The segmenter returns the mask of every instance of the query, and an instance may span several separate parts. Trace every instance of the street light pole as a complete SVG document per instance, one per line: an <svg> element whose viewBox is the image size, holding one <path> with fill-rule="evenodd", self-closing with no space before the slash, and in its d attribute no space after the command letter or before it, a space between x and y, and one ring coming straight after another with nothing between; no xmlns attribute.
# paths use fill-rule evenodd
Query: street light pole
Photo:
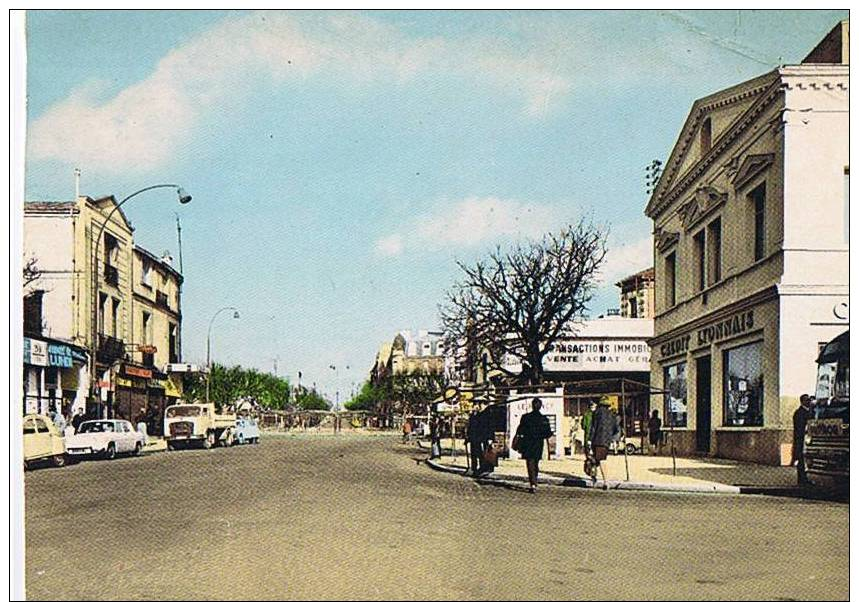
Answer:
<svg viewBox="0 0 859 602"><path fill-rule="evenodd" d="M217 316L224 311L229 310L233 310L234 314L232 318L237 319L240 317L237 308L230 306L223 307L215 312L210 321L207 334L207 354L206 359L207 367L206 390L206 402L210 403L210 383L212 366L211 359L211 337L212 327Z"/></svg>
<svg viewBox="0 0 859 602"><path fill-rule="evenodd" d="M91 264L92 280L91 278L92 294L91 329L90 354L90 385L91 393L94 399L98 398L96 394L98 379L96 358L98 346L98 319L97 315L98 309L99 288L98 267L98 253L103 233L114 214L128 201L138 195L154 189L165 188L172 188L176 190L180 204L188 204L192 198L181 186L174 184L159 184L143 188L129 195L114 206L102 223L97 235L92 242L93 246ZM100 398L98 402L101 411Z"/></svg>

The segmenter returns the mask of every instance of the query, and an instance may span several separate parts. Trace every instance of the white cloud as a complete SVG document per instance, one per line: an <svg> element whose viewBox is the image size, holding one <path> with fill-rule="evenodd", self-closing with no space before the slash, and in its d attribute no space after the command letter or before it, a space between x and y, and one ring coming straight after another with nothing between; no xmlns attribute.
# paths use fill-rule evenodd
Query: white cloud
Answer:
<svg viewBox="0 0 859 602"><path fill-rule="evenodd" d="M609 246L601 272L601 276L605 284L612 285L619 280L649 267L653 265L653 237L649 235L645 238L623 245Z"/></svg>
<svg viewBox="0 0 859 602"><path fill-rule="evenodd" d="M493 85L504 92L522 97L524 115L544 115L552 99L569 93L570 82L555 72L537 52L521 57L511 48L502 48L491 39L462 41L439 38L414 38L395 27L362 15L332 12L310 13L261 12L226 20L170 52L160 61L150 76L105 100L98 99L87 82L34 121L29 129L29 150L32 160L50 159L110 172L153 169L165 165L193 132L201 113L217 109L225 102L248 92L253 75L277 82L290 78L306 78L324 70L358 83L372 80L406 82L418 76L433 77L452 74Z"/></svg>
<svg viewBox="0 0 859 602"><path fill-rule="evenodd" d="M557 227L561 218L554 207L544 204L492 197L470 197L457 201L440 203L434 209L415 218L413 222L405 225L409 236L397 233L378 239L375 244L376 252L388 256L399 255L405 251L408 243L409 248L415 247L435 249L443 247L472 247L503 238L537 238Z"/></svg>
<svg viewBox="0 0 859 602"><path fill-rule="evenodd" d="M378 239L375 244L375 249L377 254L382 256L389 257L395 256L401 254L403 250L403 240L401 235L397 233Z"/></svg>

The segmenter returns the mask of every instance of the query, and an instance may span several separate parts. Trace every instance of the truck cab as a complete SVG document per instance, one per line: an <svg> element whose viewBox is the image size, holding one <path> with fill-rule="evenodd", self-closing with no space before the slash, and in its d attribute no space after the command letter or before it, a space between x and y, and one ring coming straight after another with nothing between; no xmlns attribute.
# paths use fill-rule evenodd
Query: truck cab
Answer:
<svg viewBox="0 0 859 602"><path fill-rule="evenodd" d="M826 344L821 351L817 360L818 367L815 394L816 402L806 426L803 454L807 475L814 486L841 489L849 486L849 330Z"/></svg>
<svg viewBox="0 0 859 602"><path fill-rule="evenodd" d="M236 428L236 415L231 413L218 413L214 403L183 403L170 406L165 410L164 429L164 434L168 449L176 449L180 447L195 444L207 449L218 445L231 446Z"/></svg>

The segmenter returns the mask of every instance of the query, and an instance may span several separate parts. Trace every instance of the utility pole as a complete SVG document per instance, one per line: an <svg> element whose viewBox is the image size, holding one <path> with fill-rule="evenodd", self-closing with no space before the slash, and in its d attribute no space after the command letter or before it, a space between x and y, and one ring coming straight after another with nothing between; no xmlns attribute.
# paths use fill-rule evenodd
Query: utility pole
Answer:
<svg viewBox="0 0 859 602"><path fill-rule="evenodd" d="M182 244L180 217L177 211L175 214L176 219L177 235L178 240L179 262L179 273L183 274Z"/></svg>

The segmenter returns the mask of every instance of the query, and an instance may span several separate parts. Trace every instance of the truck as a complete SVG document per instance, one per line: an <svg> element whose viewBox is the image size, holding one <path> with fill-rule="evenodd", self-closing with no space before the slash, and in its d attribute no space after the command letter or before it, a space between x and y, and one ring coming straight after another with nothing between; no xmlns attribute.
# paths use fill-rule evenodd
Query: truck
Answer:
<svg viewBox="0 0 859 602"><path fill-rule="evenodd" d="M214 403L180 403L168 407L165 412L164 425L164 435L168 449L173 450L194 445L207 449L214 447L220 444L226 447L232 446L236 428L236 415L232 413L219 413Z"/></svg>
<svg viewBox="0 0 859 602"><path fill-rule="evenodd" d="M817 374L815 394L816 401L806 425L802 459L808 478L814 486L830 489L843 489L849 486L849 330L824 345L817 359Z"/></svg>

